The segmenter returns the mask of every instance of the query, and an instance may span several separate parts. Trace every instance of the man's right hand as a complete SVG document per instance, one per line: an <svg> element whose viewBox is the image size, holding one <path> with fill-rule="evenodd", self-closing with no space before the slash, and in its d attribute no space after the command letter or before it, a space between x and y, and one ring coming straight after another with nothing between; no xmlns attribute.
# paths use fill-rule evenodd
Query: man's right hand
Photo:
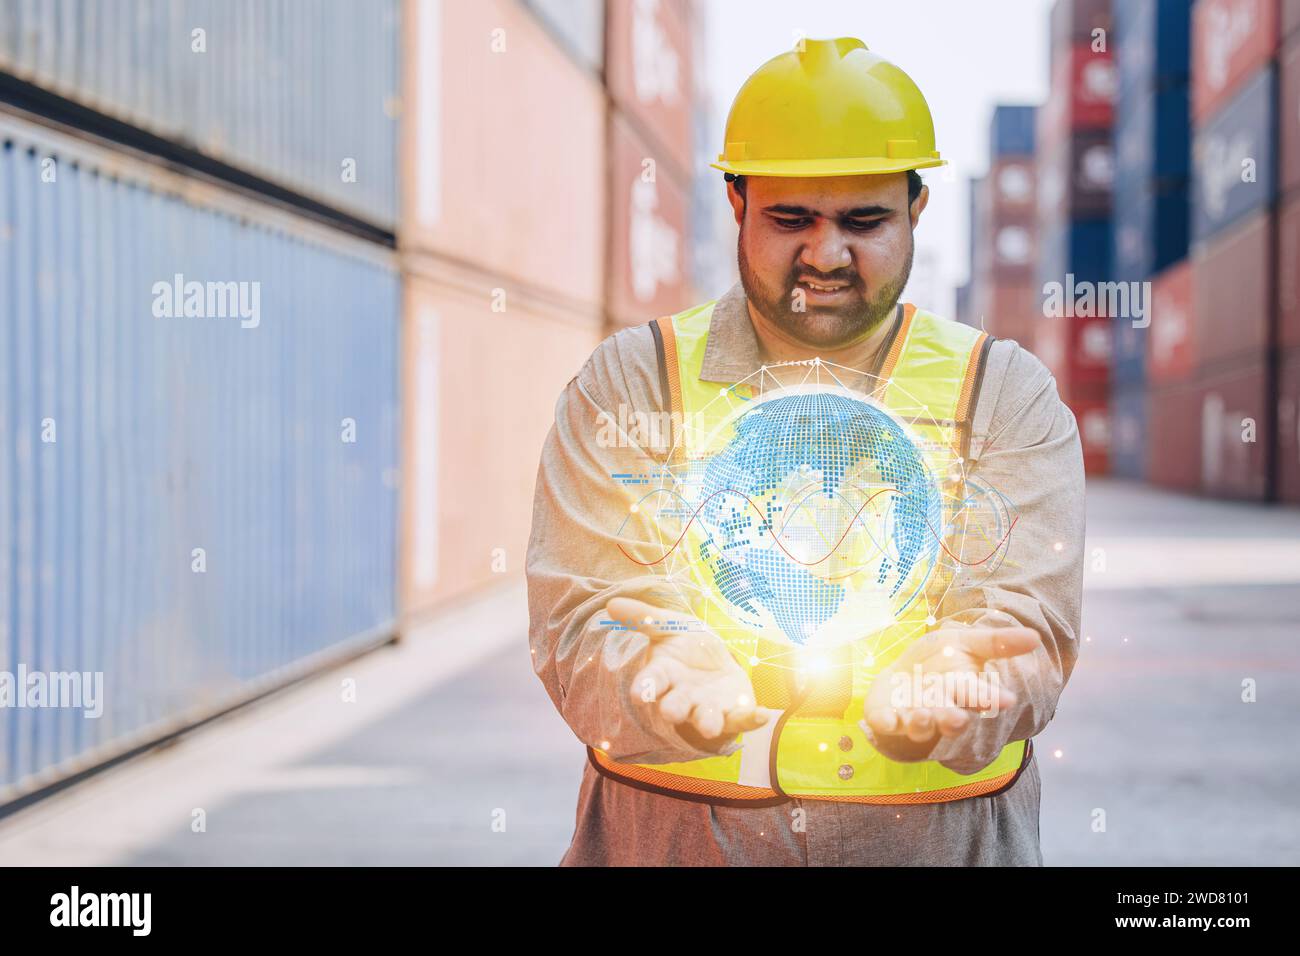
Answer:
<svg viewBox="0 0 1300 956"><path fill-rule="evenodd" d="M630 629L646 636L650 644L645 665L633 680L634 701L658 707L661 716L698 749L718 750L737 735L766 725L772 713L756 705L750 680L720 637L694 618L631 598L613 598L606 607L609 616Z"/></svg>

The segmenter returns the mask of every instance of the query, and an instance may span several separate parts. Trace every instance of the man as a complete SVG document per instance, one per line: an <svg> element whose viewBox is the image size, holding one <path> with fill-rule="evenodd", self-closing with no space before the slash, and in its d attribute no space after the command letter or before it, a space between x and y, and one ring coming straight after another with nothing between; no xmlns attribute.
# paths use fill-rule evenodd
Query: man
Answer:
<svg viewBox="0 0 1300 956"><path fill-rule="evenodd" d="M740 283L716 301L607 338L561 394L539 470L527 566L534 666L564 719L589 749L567 865L1039 865L1039 777L1029 740L1048 724L1077 655L1084 530L1082 456L1075 423L1044 366L1020 347L898 302L911 268L914 230L929 198L916 169L940 164L928 108L910 78L851 38L811 41L764 64L737 94L719 162L737 222ZM753 460L753 438L781 417L819 428L796 470L820 488L836 468L844 434L877 435L876 489L829 522L827 554L803 560L788 548L798 510L787 492L764 487L767 505L723 487L682 507L692 463L735 462L738 441ZM882 523L894 544L862 552L850 575L822 570L878 509L881 494L894 502ZM887 598L895 619L824 613L864 578L865 609ZM992 683L992 698L961 696L967 680ZM840 643L813 644L830 627L857 629ZM795 605L779 603L791 580L804 589ZM766 455L791 445L788 436L756 447ZM834 479L841 500L852 489L843 475Z"/></svg>

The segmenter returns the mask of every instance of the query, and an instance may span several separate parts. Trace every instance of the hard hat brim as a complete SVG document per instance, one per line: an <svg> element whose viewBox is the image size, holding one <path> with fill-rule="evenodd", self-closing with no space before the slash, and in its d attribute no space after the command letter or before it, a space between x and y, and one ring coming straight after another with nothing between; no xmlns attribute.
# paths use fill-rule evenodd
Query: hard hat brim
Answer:
<svg viewBox="0 0 1300 956"><path fill-rule="evenodd" d="M948 160L926 157L900 158L867 157L859 158L720 161L708 164L713 168L735 175L804 178L856 175L887 174L946 165Z"/></svg>

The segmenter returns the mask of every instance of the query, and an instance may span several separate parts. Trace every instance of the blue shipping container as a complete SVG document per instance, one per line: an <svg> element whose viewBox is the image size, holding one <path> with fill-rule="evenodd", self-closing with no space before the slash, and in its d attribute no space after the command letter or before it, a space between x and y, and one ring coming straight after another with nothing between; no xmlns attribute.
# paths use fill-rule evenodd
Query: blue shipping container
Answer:
<svg viewBox="0 0 1300 956"><path fill-rule="evenodd" d="M1132 179L1155 181L1186 178L1190 173L1191 138L1188 87L1184 85L1156 91L1138 92L1117 103L1115 135L1117 180Z"/></svg>
<svg viewBox="0 0 1300 956"><path fill-rule="evenodd" d="M317 3L294 0L132 0L124 5L95 0L8 0L0 4L0 70L165 139L182 145L388 230L396 225L397 109L399 98L399 0Z"/></svg>
<svg viewBox="0 0 1300 956"><path fill-rule="evenodd" d="M1111 403L1112 422L1111 457L1111 473L1117 477L1136 479L1146 479L1148 450L1147 444L1147 411L1148 393L1144 388L1128 386L1112 392Z"/></svg>
<svg viewBox="0 0 1300 956"><path fill-rule="evenodd" d="M1190 73L1192 0L1125 0L1114 4L1115 40L1118 58L1120 100L1160 89L1187 85Z"/></svg>
<svg viewBox="0 0 1300 956"><path fill-rule="evenodd" d="M1142 387L1146 381L1145 358L1149 326L1142 328L1134 326L1136 309L1131 307L1130 314L1113 320L1112 339L1112 357L1111 384L1118 387ZM1147 314L1150 319L1150 303L1149 286L1140 286Z"/></svg>
<svg viewBox="0 0 1300 956"><path fill-rule="evenodd" d="M1196 130L1193 147L1193 208L1194 238L1199 241L1210 237L1252 212L1271 203L1276 188L1276 69L1271 66L1262 71L1203 127Z"/></svg>
<svg viewBox="0 0 1300 956"><path fill-rule="evenodd" d="M229 705L333 655L352 652L392 634L395 592L399 281L390 251L338 235L290 214L18 120L0 117L0 619L0 672L92 674L85 687L102 678L101 716L85 717L89 706L19 707L0 717L0 802Z"/></svg>
<svg viewBox="0 0 1300 956"><path fill-rule="evenodd" d="M1189 184L1187 180L1166 182L1153 185L1134 179L1126 180L1120 179L1116 196L1113 224L1114 277L1125 280L1143 280L1167 266L1186 257L1189 245Z"/></svg>
<svg viewBox="0 0 1300 956"><path fill-rule="evenodd" d="M990 160L994 161L1007 156L1032 155L1035 150L1036 106L998 105L994 109L990 125L989 137L990 145Z"/></svg>
<svg viewBox="0 0 1300 956"><path fill-rule="evenodd" d="M1038 282L1064 282L1066 274L1073 274L1075 281L1103 282L1110 279L1112 263L1111 219L1069 220L1039 224L1038 243L1040 253L1038 265Z"/></svg>

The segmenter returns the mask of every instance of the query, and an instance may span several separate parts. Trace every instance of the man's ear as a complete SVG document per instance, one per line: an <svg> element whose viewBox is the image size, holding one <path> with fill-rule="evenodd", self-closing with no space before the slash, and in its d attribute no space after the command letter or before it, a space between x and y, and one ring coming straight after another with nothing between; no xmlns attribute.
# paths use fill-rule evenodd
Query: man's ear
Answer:
<svg viewBox="0 0 1300 956"><path fill-rule="evenodd" d="M729 201L732 207L737 225L740 226L743 220L745 204L745 198L737 189L734 181L730 181L726 183L728 201Z"/></svg>
<svg viewBox="0 0 1300 956"><path fill-rule="evenodd" d="M912 202L909 210L911 223L913 230L917 226L920 216L928 203L929 190L927 185L923 184L915 200Z"/></svg>

